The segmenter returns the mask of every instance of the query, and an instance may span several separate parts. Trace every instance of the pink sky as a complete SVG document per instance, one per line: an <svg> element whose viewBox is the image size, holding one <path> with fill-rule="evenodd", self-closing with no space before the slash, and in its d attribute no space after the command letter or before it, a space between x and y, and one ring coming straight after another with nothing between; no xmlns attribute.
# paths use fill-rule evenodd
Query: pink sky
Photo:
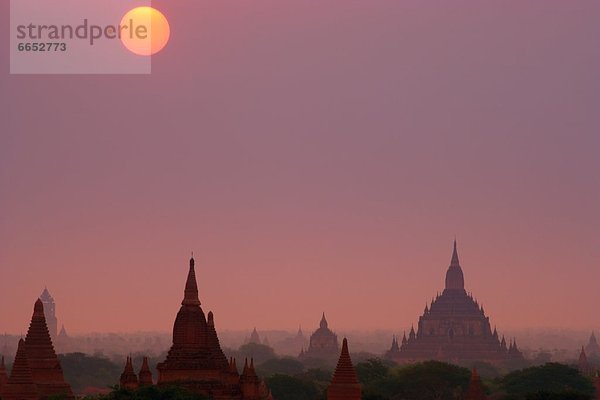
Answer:
<svg viewBox="0 0 600 400"><path fill-rule="evenodd" d="M600 3L594 0L498 1L231 1L162 0L153 2L171 20L171 43L153 59L152 76L8 76L8 1L0 5L0 332L26 332L36 298L46 284L56 300L59 321L71 332L170 330L181 300L190 252L196 253L200 295L205 312L213 309L218 329L316 328L322 311L326 311L333 329L403 329L416 321L429 299L441 289L456 234L466 283L501 330L534 327L600 328L598 284L600 277L600 77Z"/></svg>

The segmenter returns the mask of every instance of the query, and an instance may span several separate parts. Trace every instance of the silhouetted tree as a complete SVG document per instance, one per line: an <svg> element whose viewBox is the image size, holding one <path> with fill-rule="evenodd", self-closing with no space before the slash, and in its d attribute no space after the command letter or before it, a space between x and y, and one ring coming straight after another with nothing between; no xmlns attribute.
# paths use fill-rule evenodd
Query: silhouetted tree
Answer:
<svg viewBox="0 0 600 400"><path fill-rule="evenodd" d="M170 386L164 387L160 386L149 386L134 390L121 389L117 386L114 386L112 392L106 395L95 396L91 397L86 397L85 400L208 400L208 397L194 394L182 387L178 386Z"/></svg>
<svg viewBox="0 0 600 400"><path fill-rule="evenodd" d="M268 360L261 364L256 368L258 375L262 377L269 376L277 374L282 374L286 375L295 376L303 373L305 369L303 364L297 360L292 358L281 358L279 359L272 359Z"/></svg>
<svg viewBox="0 0 600 400"><path fill-rule="evenodd" d="M244 359L247 358L250 360L253 357L255 365L261 364L268 360L276 359L277 357L274 351L271 347L265 345L254 343L248 343L241 346L237 351L232 354L237 360L238 366L243 366Z"/></svg>
<svg viewBox="0 0 600 400"><path fill-rule="evenodd" d="M542 366L532 367L510 373L500 380L500 386L507 394L509 399L533 399L538 400L559 398L564 399L568 398L573 399L577 399L581 398L590 399L594 393L594 389L592 383L588 379L581 375L577 369L558 363L549 363Z"/></svg>
<svg viewBox="0 0 600 400"><path fill-rule="evenodd" d="M266 382L271 391L273 396L275 399L296 400L312 400L323 397L313 382L285 375L276 374L266 379Z"/></svg>
<svg viewBox="0 0 600 400"><path fill-rule="evenodd" d="M358 379L364 385L369 385L374 382L378 381L385 378L388 374L391 367L395 365L388 361L383 360L379 359L370 359L368 360L357 364L355 367Z"/></svg>
<svg viewBox="0 0 600 400"><path fill-rule="evenodd" d="M87 387L105 388L115 384L119 380L123 367L119 366L107 359L102 357L91 356L81 353L58 354L66 381L70 384L75 393L80 392Z"/></svg>
<svg viewBox="0 0 600 400"><path fill-rule="evenodd" d="M363 398L372 400L387 399L436 400L453 400L460 397L468 385L471 373L468 369L453 365L434 361L425 362L406 366L390 368L380 361L373 360L368 363L357 365L357 372L363 388Z"/></svg>

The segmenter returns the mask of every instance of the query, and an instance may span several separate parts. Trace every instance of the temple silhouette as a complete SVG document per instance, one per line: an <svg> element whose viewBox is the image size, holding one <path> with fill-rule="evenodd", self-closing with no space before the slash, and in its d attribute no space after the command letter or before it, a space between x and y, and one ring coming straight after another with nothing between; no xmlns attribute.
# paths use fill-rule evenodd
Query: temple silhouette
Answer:
<svg viewBox="0 0 600 400"><path fill-rule="evenodd" d="M592 332L589 340L588 343L585 348L586 353L591 357L600 357L600 346L598 343L594 332Z"/></svg>
<svg viewBox="0 0 600 400"><path fill-rule="evenodd" d="M337 336L331 329L329 329L328 323L324 313L323 313L319 328L311 335L308 348L305 352L302 348L299 358L300 360L313 359L319 359L327 361L332 361L335 363L339 353L339 344Z"/></svg>
<svg viewBox="0 0 600 400"><path fill-rule="evenodd" d="M43 303L39 298L35 303L32 319L25 339L19 339L17 350L10 377L6 378L6 372L0 372L0 397L4 400L30 400L47 399L53 397L60 397L66 399L75 399L70 386L65 382L61 366L54 349L46 321Z"/></svg>
<svg viewBox="0 0 600 400"><path fill-rule="evenodd" d="M238 373L236 360L226 358L221 348L215 327L213 312L209 312L207 318L200 306L195 270L195 261L192 256L189 263L189 270L185 286L184 297L173 327L173 342L165 360L157 365L157 384L162 386L179 385L197 394L206 395L215 400L267 400L271 398L270 392L256 374L253 360L246 360L242 375ZM121 386L132 390L142 385L152 384L152 376L145 359L138 378L134 371L131 358L128 358L121 379Z"/></svg>
<svg viewBox="0 0 600 400"><path fill-rule="evenodd" d="M327 400L360 400L362 392L356 373L349 354L348 345L348 341L344 337L341 353L330 385L327 390Z"/></svg>
<svg viewBox="0 0 600 400"><path fill-rule="evenodd" d="M445 288L442 294L433 299L430 305L426 305L423 315L419 318L417 331L412 327L407 339L406 333L400 343L397 337L392 338L392 345L385 358L401 363L408 363L429 360L435 360L455 363L473 361L484 361L496 364L500 364L509 360L522 360L523 356L519 349L515 339L511 340L508 346L504 336L500 339L496 328L492 331L489 319L486 315L484 309L465 289L463 272L459 260L456 241L455 240L450 265L446 273Z"/></svg>

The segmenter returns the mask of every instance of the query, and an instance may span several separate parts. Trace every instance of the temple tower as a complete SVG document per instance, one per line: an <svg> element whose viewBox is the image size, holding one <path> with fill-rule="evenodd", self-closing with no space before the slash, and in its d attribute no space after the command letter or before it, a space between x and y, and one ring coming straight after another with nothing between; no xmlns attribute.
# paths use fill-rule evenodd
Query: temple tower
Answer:
<svg viewBox="0 0 600 400"><path fill-rule="evenodd" d="M29 329L25 339L25 346L27 358L32 377L42 397L46 397L62 395L69 397L73 397L72 391L69 385L65 382L62 369L59 361L54 349L46 323L44 308L42 301L38 299L35 304L34 311Z"/></svg>
<svg viewBox="0 0 600 400"><path fill-rule="evenodd" d="M475 368L473 368L468 388L464 398L464 400L486 400L487 398L483 389L482 385L481 380Z"/></svg>
<svg viewBox="0 0 600 400"><path fill-rule="evenodd" d="M592 332L588 343L585 349L587 355L591 357L600 357L600 345L599 345L594 332Z"/></svg>
<svg viewBox="0 0 600 400"><path fill-rule="evenodd" d="M128 355L126 362L124 370L120 377L120 388L130 390L135 390L139 388L139 383L138 378L135 373L132 362L132 358Z"/></svg>
<svg viewBox="0 0 600 400"><path fill-rule="evenodd" d="M51 337L53 341L56 339L58 331L57 326L56 309L54 299L50 294L46 286L40 297L43 304L47 327Z"/></svg>
<svg viewBox="0 0 600 400"><path fill-rule="evenodd" d="M459 260L457 248L457 243L454 239L453 252L450 265L447 271L445 282L445 288L444 292L449 291L465 292L464 285L464 276Z"/></svg>
<svg viewBox="0 0 600 400"><path fill-rule="evenodd" d="M261 344L261 340L256 328L257 327L255 327L252 332L248 341L248 343Z"/></svg>
<svg viewBox="0 0 600 400"><path fill-rule="evenodd" d="M142 367L141 368L138 375L139 377L139 385L140 387L145 386L149 386L153 385L153 377L149 367L148 359L147 357L143 357Z"/></svg>
<svg viewBox="0 0 600 400"><path fill-rule="evenodd" d="M157 365L158 375L158 385L180 385L195 393L207 396L220 400L245 400L264 399L260 395L260 381L254 372L253 361L251 367L247 365L245 376L239 377L234 360L228 361L221 349L215 326L213 313L209 311L207 319L202 309L198 294L195 269L195 260L191 257L184 293L184 297L173 327L173 343L165 360Z"/></svg>
<svg viewBox="0 0 600 400"><path fill-rule="evenodd" d="M329 329L327 320L324 313L323 313L319 328L311 335L308 349L300 355L300 359L307 359L311 358L320 359L331 362L333 364L337 358L339 353L339 344L337 336L333 331Z"/></svg>
<svg viewBox="0 0 600 400"><path fill-rule="evenodd" d="M355 370L350 357L348 349L348 341L344 337L342 347L341 354L334 373L331 384L327 390L327 400L361 400L361 387L358 381Z"/></svg>

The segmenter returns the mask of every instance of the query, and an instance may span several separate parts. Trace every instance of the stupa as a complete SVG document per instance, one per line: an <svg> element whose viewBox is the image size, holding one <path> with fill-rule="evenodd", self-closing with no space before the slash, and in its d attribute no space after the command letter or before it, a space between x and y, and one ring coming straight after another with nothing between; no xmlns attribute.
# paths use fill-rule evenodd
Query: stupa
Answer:
<svg viewBox="0 0 600 400"><path fill-rule="evenodd" d="M477 372L476 368L473 368L468 388L463 400L487 400L487 396L486 396L482 386L481 379Z"/></svg>
<svg viewBox="0 0 600 400"><path fill-rule="evenodd" d="M348 347L348 341L344 337L341 352L330 386L327 390L327 400L361 400L361 387L358 381L355 370L350 357Z"/></svg>
<svg viewBox="0 0 600 400"><path fill-rule="evenodd" d="M35 302L34 311L28 332L25 339L20 340L12 372L2 396L3 400L25 400L34 397L40 399L58 396L68 399L74 398L71 388L65 381L60 363L54 349L46 323L43 302L39 299Z"/></svg>
<svg viewBox="0 0 600 400"><path fill-rule="evenodd" d="M241 377L235 367L234 361L228 361L221 348L215 327L213 312L209 312L207 318L202 309L198 294L194 257L189 261L189 271L185 286L184 297L173 327L173 343L167 355L166 360L157 365L158 375L158 385L180 385L195 393L208 396L216 400L259 400L267 397L260 390L261 383L258 377L250 379L251 371Z"/></svg>

